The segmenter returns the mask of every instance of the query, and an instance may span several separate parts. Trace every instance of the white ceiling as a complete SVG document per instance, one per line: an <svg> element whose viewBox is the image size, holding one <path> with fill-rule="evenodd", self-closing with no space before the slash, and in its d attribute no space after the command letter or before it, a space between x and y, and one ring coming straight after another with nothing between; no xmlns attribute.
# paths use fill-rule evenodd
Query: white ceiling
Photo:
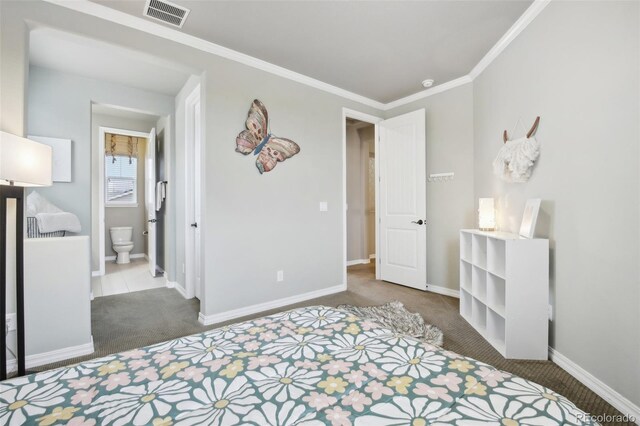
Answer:
<svg viewBox="0 0 640 426"><path fill-rule="evenodd" d="M178 93L188 78L190 73L182 66L164 61L154 57L121 47L69 33L46 27L37 27L30 33L30 63L34 65L80 75L91 78L122 84L141 89L169 95L174 95Z"/></svg>
<svg viewBox="0 0 640 426"><path fill-rule="evenodd" d="M421 80L433 77L437 85L466 75L507 31L531 4L531 0L482 0L380 1L374 2L348 1L223 1L175 0L173 1L192 10L183 28L183 32L266 61L375 100L385 103L422 91ZM92 0L105 6L139 17L143 16L144 0Z"/></svg>

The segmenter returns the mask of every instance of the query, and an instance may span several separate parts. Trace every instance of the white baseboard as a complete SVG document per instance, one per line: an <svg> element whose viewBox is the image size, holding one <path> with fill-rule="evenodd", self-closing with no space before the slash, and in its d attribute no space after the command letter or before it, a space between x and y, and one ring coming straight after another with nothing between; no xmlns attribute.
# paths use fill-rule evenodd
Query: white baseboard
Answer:
<svg viewBox="0 0 640 426"><path fill-rule="evenodd" d="M453 290L445 287L432 285L431 284L427 284L427 286L426 290L431 292L440 294L452 297L458 298L460 297L459 292L458 290Z"/></svg>
<svg viewBox="0 0 640 426"><path fill-rule="evenodd" d="M180 284L179 283L174 281L169 281L167 278L166 283L166 287L174 289L179 293L186 299L186 291L184 287ZM164 275L166 280L166 272Z"/></svg>
<svg viewBox="0 0 640 426"><path fill-rule="evenodd" d="M357 259L355 260L351 260L346 262L347 266L350 266L362 264L366 264L370 263L370 259Z"/></svg>
<svg viewBox="0 0 640 426"><path fill-rule="evenodd" d="M206 315L199 313L198 319L201 324L206 325L210 325L245 316L293 304L320 297L345 291L347 290L347 284L343 284L335 286L284 298L245 307L211 315Z"/></svg>
<svg viewBox="0 0 640 426"><path fill-rule="evenodd" d="M376 254L370 254L369 257L369 259L374 259L376 258Z"/></svg>
<svg viewBox="0 0 640 426"><path fill-rule="evenodd" d="M636 405L629 400L583 368L551 347L549 347L549 356L550 360L566 371L618 410L624 415L635 418L635 422L640 425L640 407ZM599 413L590 413L596 415Z"/></svg>
<svg viewBox="0 0 640 426"><path fill-rule="evenodd" d="M92 271L92 277L96 277L101 276L103 275L101 271L97 270L99 271Z"/></svg>
<svg viewBox="0 0 640 426"><path fill-rule="evenodd" d="M93 338L91 335L91 341L88 343L76 346L64 348L39 354L27 355L25 359L25 363L27 369L65 360L77 357L91 354L95 351L94 348ZM9 372L17 371L17 362L14 358L7 361L7 368Z"/></svg>
<svg viewBox="0 0 640 426"><path fill-rule="evenodd" d="M145 253L137 253L135 254L130 254L130 259L144 258L146 259L147 257ZM106 256L105 259L105 261L114 261L116 260L116 256Z"/></svg>

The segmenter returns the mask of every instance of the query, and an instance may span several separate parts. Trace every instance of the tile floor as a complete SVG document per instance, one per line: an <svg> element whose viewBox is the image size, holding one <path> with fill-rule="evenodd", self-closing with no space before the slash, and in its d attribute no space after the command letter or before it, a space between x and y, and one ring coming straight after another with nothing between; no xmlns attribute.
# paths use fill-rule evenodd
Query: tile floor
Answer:
<svg viewBox="0 0 640 426"><path fill-rule="evenodd" d="M165 287L166 283L165 278L161 276L154 278L149 273L148 263L146 259L132 259L131 263L119 265L112 261L107 261L105 267L105 275L100 277L92 277L92 290L94 298L99 297Z"/></svg>

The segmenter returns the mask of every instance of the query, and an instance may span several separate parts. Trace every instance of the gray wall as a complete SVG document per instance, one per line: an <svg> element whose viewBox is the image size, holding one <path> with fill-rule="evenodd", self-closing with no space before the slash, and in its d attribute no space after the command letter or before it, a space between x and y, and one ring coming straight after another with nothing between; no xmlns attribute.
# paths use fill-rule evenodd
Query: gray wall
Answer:
<svg viewBox="0 0 640 426"><path fill-rule="evenodd" d="M92 234L93 259L92 264L93 270L98 270L97 245L97 221L92 225L92 216L97 218L98 206L98 180L92 178L92 170L98 170L98 156L92 154L97 148L97 143L92 147L91 102L127 107L160 115L169 115L173 113L173 97L140 90L121 85L99 81L75 75L37 67L30 67L29 80L28 128L30 134L72 139L72 183L56 183L51 187L41 189L42 194L64 210L74 212L80 219L84 234Z"/></svg>
<svg viewBox="0 0 640 426"><path fill-rule="evenodd" d="M376 110L283 78L165 40L129 28L119 27L114 32L114 24L43 2L2 2L2 14L20 23L27 19L91 37L145 51L149 54L181 63L190 68L203 70L204 115L206 119L203 161L205 166L203 235L205 263L202 313L208 315L343 284L342 215L341 173L342 169L342 107L378 115ZM261 99L268 108L272 129L276 134L293 139L301 145L301 154L281 164L271 173L259 175L252 158L235 153L235 137L243 129L248 109L254 97ZM84 95L87 117L90 94L97 84L72 84L70 96L79 93ZM89 199L90 189L88 179L73 197ZM99 103L134 106L122 99L94 99ZM182 188L176 176L176 213L185 206L178 198ZM176 139L176 171L180 171L180 152L182 140ZM317 208L320 201L328 201L329 211L322 214ZM276 270L285 271L285 282L276 283ZM13 42L17 34L6 34L3 26L2 38ZM159 113L151 105L136 108ZM51 91L64 93L64 88L54 85ZM181 265L185 258L176 255L176 264ZM87 140L90 128L87 122L84 133ZM22 80L16 71L10 77Z"/></svg>
<svg viewBox="0 0 640 426"><path fill-rule="evenodd" d="M517 230L527 198L542 198L546 225L537 232L551 240L551 291L556 319L551 323L553 347L636 404L640 404L640 365L639 204L639 88L639 2L552 2L527 28L474 82L475 197L492 196L498 200L499 227L511 231ZM541 155L531 180L525 184L505 184L492 174L491 163L502 143L502 130L512 128L520 116L529 127L537 114L542 117L537 137L541 144Z"/></svg>
<svg viewBox="0 0 640 426"><path fill-rule="evenodd" d="M426 150L427 174L446 172L455 172L455 179L441 183L427 182L427 281L429 285L443 287L457 292L459 288L459 229L477 227L474 209L473 172L474 165L473 156L473 91L471 83L388 111L386 117L392 117L422 108L426 109Z"/></svg>
<svg viewBox="0 0 640 426"><path fill-rule="evenodd" d="M134 247L130 254L141 254L146 253L146 236L142 234L146 229L145 180L145 158L147 145L145 141L138 144L137 191L137 207L125 207L105 206L105 256L115 256L112 246L109 229L118 226L134 226L132 239ZM155 121L148 121L98 114L92 114L92 143L94 147L99 147L99 127L106 127L143 132L147 133L157 126ZM97 214L92 217L93 228L97 234L99 226ZM99 172L96 168L92 173L92 180L100 180ZM98 257L97 246L97 238L94 238L93 256ZM96 150L96 156L100 153Z"/></svg>

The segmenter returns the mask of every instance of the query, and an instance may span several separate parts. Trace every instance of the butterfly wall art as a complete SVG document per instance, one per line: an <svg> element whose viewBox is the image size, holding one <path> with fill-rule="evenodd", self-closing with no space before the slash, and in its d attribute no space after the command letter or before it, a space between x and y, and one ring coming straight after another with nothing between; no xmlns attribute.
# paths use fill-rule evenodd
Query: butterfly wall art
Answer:
<svg viewBox="0 0 640 426"><path fill-rule="evenodd" d="M261 101L256 98L251 105L245 125L247 129L240 132L236 139L236 152L246 155L252 153L257 156L256 165L261 174L273 170L278 162L282 162L300 152L300 148L298 144L288 139L275 136L269 132L269 125L267 109Z"/></svg>

